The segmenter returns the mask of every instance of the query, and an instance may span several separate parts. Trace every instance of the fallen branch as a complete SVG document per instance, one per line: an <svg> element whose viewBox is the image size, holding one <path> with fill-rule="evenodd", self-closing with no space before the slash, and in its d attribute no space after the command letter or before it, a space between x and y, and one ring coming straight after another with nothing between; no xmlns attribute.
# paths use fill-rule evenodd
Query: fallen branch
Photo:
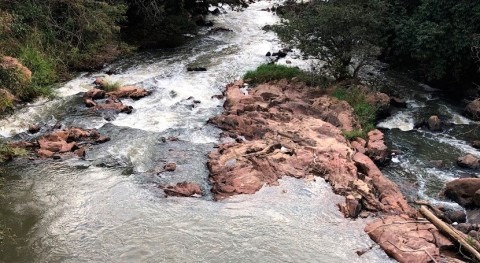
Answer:
<svg viewBox="0 0 480 263"><path fill-rule="evenodd" d="M441 231L444 233L454 241L455 241L463 247L476 259L476 261L480 262L480 254L478 250L471 245L469 243L465 237L461 235L454 229L441 220L436 216L425 206L421 204L419 211L433 224Z"/></svg>

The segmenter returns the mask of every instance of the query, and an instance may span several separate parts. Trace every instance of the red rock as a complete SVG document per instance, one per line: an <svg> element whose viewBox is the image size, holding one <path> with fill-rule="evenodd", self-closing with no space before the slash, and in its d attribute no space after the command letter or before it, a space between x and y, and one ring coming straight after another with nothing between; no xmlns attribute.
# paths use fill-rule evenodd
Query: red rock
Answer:
<svg viewBox="0 0 480 263"><path fill-rule="evenodd" d="M53 156L55 153L51 151L44 149L38 149L37 152L38 156L42 158L49 158L53 157Z"/></svg>
<svg viewBox="0 0 480 263"><path fill-rule="evenodd" d="M199 185L194 183L182 182L181 183L177 183L176 185L164 187L163 189L166 195L168 196L172 196L189 197L196 195L202 195L202 191Z"/></svg>
<svg viewBox="0 0 480 263"><path fill-rule="evenodd" d="M451 199L459 204L464 207L469 207L476 206L476 202L480 204L480 200L474 200L475 193L480 189L480 178L462 178L460 179L456 179L447 183L445 187L443 192L445 196Z"/></svg>
<svg viewBox="0 0 480 263"><path fill-rule="evenodd" d="M95 140L95 143L101 144L106 142L110 141L110 137L104 136L100 136L99 138Z"/></svg>
<svg viewBox="0 0 480 263"><path fill-rule="evenodd" d="M162 168L166 171L171 171L169 172L175 171L177 167L175 163L168 163Z"/></svg>
<svg viewBox="0 0 480 263"><path fill-rule="evenodd" d="M85 149L82 147L78 149L73 152L80 158L84 158L86 154L86 153Z"/></svg>
<svg viewBox="0 0 480 263"><path fill-rule="evenodd" d="M384 164L390 160L390 152L384 142L384 136L382 132L377 129L373 130L368 133L367 154L376 164Z"/></svg>
<svg viewBox="0 0 480 263"><path fill-rule="evenodd" d="M94 83L94 85L101 87L99 88L104 88L108 83L108 81L103 77L97 77L93 83Z"/></svg>
<svg viewBox="0 0 480 263"><path fill-rule="evenodd" d="M479 169L480 167L480 159L479 159L471 154L467 154L467 155L460 157L457 160L457 165L461 167L473 169Z"/></svg>
<svg viewBox="0 0 480 263"><path fill-rule="evenodd" d="M420 223L415 219L405 218L398 216L388 216L376 220L370 223L366 226L365 230L374 241L379 244L382 249L390 256L402 263L407 263L411 262L420 263L428 263L432 262L432 258L439 262L440 256L440 252L439 247L453 247L453 244L447 239L430 223Z"/></svg>
<svg viewBox="0 0 480 263"><path fill-rule="evenodd" d="M90 90L85 94L84 98L86 98L94 100L101 99L105 98L106 93L105 91L100 89L95 88L91 90Z"/></svg>
<svg viewBox="0 0 480 263"><path fill-rule="evenodd" d="M373 162L372 160L365 155L361 153L356 153L353 158L359 170L365 173L372 184L378 197L377 197L381 204L377 204L381 207L380 211L384 211L392 213L403 213L412 216L416 214L415 210L410 207L396 184L387 179Z"/></svg>
<svg viewBox="0 0 480 263"><path fill-rule="evenodd" d="M133 86L125 86L113 91L109 92L108 91L107 96L114 96L118 98L130 98L136 100L142 98L151 94L151 92L146 90L145 89Z"/></svg>
<svg viewBox="0 0 480 263"><path fill-rule="evenodd" d="M125 113L129 114L133 111L133 107L126 105L125 105L118 99L114 97L107 98L104 104L97 104L94 108L94 109L99 110L112 110L118 113Z"/></svg>

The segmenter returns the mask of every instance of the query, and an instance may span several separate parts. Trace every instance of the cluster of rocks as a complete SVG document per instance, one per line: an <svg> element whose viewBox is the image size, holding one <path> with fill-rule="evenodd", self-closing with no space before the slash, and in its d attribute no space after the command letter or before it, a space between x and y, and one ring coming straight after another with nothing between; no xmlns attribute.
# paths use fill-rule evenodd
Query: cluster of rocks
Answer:
<svg viewBox="0 0 480 263"><path fill-rule="evenodd" d="M41 158L50 158L59 159L63 156L77 156L81 158L85 157L86 150L90 145L104 143L110 140L110 137L102 136L96 129L85 129L74 127L62 129L55 129L32 141L24 141L13 143L10 146L26 149L36 153L37 156ZM33 125L29 128L29 132L34 133L38 132L40 129L37 125Z"/></svg>
<svg viewBox="0 0 480 263"><path fill-rule="evenodd" d="M115 114L122 113L130 114L133 110L133 107L122 103L121 98L127 98L131 99L136 100L140 99L151 94L151 92L139 87L131 86L124 86L119 88L112 91L105 91L105 87L109 84L104 78L97 78L94 83L96 87L86 92L83 98L84 103L86 107L91 108L97 111L107 111L115 113ZM113 117L107 115L106 119L110 121Z"/></svg>

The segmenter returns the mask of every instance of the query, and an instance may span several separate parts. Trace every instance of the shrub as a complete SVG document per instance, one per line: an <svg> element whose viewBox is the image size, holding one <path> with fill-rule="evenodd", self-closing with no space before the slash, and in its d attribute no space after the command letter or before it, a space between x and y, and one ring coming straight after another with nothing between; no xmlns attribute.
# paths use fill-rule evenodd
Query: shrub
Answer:
<svg viewBox="0 0 480 263"><path fill-rule="evenodd" d="M367 133L375 128L375 120L377 109L378 108L366 101L366 97L365 90L354 86L347 88L341 87L337 87L333 93L332 96L338 99L343 100L349 103L353 107L353 112L357 118L362 128L361 130L345 131L343 132L345 137L348 139L352 139L358 137L366 137Z"/></svg>
<svg viewBox="0 0 480 263"><path fill-rule="evenodd" d="M290 80L295 78L299 81L305 82L308 86L325 86L328 81L325 77L323 77L307 72L300 70L299 68L273 64L263 64L253 71L248 71L244 76L245 80L249 79L253 84L259 83L263 83L275 80L286 79Z"/></svg>

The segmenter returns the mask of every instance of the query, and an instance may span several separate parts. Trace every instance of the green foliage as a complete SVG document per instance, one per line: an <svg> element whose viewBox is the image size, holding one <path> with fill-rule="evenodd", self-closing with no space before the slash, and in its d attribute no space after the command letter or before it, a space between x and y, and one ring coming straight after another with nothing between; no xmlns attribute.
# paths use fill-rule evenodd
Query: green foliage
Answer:
<svg viewBox="0 0 480 263"><path fill-rule="evenodd" d="M118 90L121 86L121 83L119 81L115 82L111 82L105 81L106 82L102 85L102 89L106 91L107 92Z"/></svg>
<svg viewBox="0 0 480 263"><path fill-rule="evenodd" d="M344 79L352 76L356 77L360 69L379 53L379 46L382 40L380 33L383 29L382 15L384 7L379 0L341 0L331 1L313 0L306 4L294 7L283 13L285 19L282 25L274 27L281 39L302 50L305 55L320 59L326 63L323 69L337 79Z"/></svg>
<svg viewBox="0 0 480 263"><path fill-rule="evenodd" d="M345 131L343 132L345 137L348 139L352 139L358 137L366 137L367 133L375 128L375 120L377 111L377 107L369 103L366 98L366 93L364 89L353 86L348 88L340 87L336 88L332 95L334 97L338 99L343 100L349 103L352 107L354 111L353 111L362 128L361 130Z"/></svg>
<svg viewBox="0 0 480 263"><path fill-rule="evenodd" d="M401 0L385 0L388 9L389 25L390 29L388 36L390 40L387 47L393 63L407 66L414 65L429 80L452 80L460 82L464 78L473 75L477 72L471 50L474 46L475 36L480 33L480 1L425 0L409 1L408 5Z"/></svg>
<svg viewBox="0 0 480 263"><path fill-rule="evenodd" d="M244 75L244 79L248 79L254 84L259 83L263 83L275 80L279 80L284 79L291 80L295 78L298 81L304 82L310 86L325 86L327 82L328 82L326 78L307 72L300 70L299 68L273 64L263 64L253 71L249 71Z"/></svg>

